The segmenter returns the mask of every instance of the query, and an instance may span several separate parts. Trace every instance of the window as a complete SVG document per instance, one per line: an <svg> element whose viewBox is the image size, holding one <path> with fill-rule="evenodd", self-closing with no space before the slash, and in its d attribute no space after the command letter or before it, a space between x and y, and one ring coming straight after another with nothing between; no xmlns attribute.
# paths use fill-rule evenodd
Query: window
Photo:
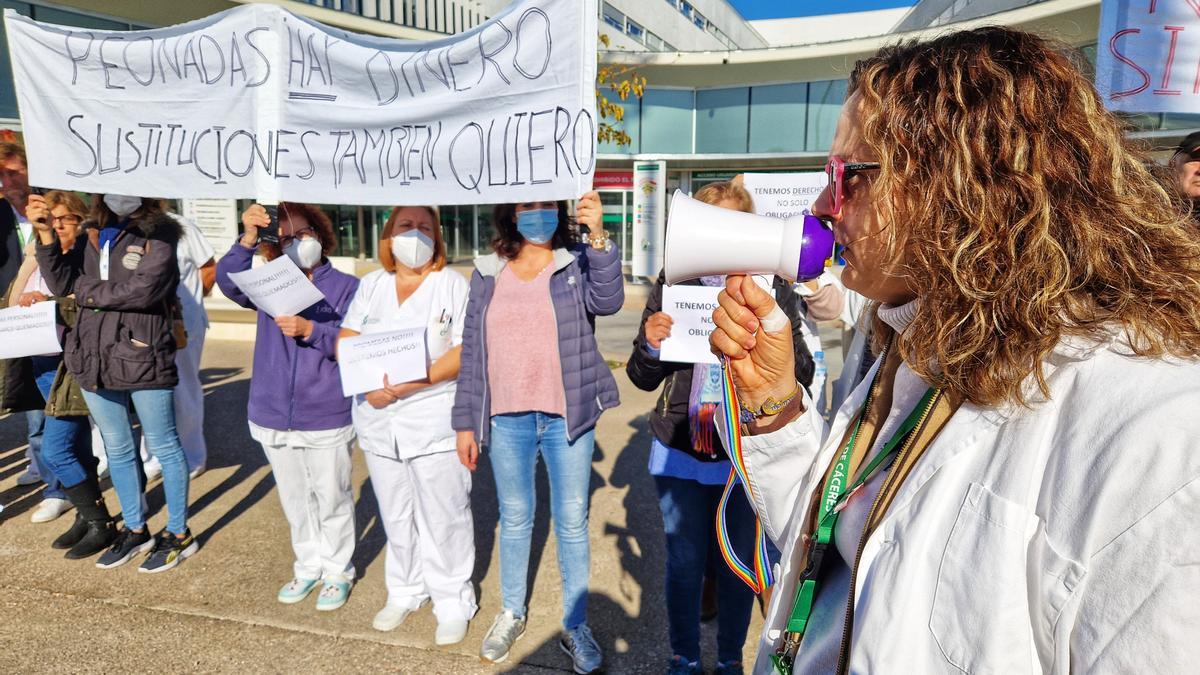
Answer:
<svg viewBox="0 0 1200 675"><path fill-rule="evenodd" d="M632 37L640 41L642 41L645 32L644 28L635 22L626 18L626 32Z"/></svg>
<svg viewBox="0 0 1200 675"><path fill-rule="evenodd" d="M685 0L680 0L678 7L680 12L690 19L693 9L691 4Z"/></svg>
<svg viewBox="0 0 1200 675"><path fill-rule="evenodd" d="M693 15L693 22L696 26L702 30L705 30L707 21L700 13L696 12Z"/></svg>
<svg viewBox="0 0 1200 675"><path fill-rule="evenodd" d="M749 105L749 87L725 89L701 90L696 91L696 153L745 153L747 149L747 137L750 112Z"/></svg>
<svg viewBox="0 0 1200 675"><path fill-rule="evenodd" d="M617 10L607 3L603 4L603 21L623 33L625 30L624 22L625 18L624 14Z"/></svg>
<svg viewBox="0 0 1200 675"><path fill-rule="evenodd" d="M847 80L809 82L808 111L805 151L826 151L830 148L836 126L847 91Z"/></svg>
<svg viewBox="0 0 1200 675"><path fill-rule="evenodd" d="M646 89L641 102L641 134L640 153L691 153L693 148L692 138L693 128L693 112L695 93L690 90Z"/></svg>
<svg viewBox="0 0 1200 675"><path fill-rule="evenodd" d="M804 150L808 91L807 83L753 86L750 98L749 153L796 152Z"/></svg>

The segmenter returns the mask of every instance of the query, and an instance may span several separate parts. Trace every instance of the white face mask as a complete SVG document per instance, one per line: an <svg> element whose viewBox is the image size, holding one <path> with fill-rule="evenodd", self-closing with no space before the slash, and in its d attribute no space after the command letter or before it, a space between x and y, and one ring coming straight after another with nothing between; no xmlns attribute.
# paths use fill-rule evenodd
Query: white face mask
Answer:
<svg viewBox="0 0 1200 675"><path fill-rule="evenodd" d="M114 194L105 194L103 198L104 203L120 218L126 218L142 206L142 198L138 197Z"/></svg>
<svg viewBox="0 0 1200 675"><path fill-rule="evenodd" d="M282 251L300 268L306 270L313 268L320 262L323 252L321 242L316 237L306 237L294 241Z"/></svg>
<svg viewBox="0 0 1200 675"><path fill-rule="evenodd" d="M418 230L413 229L391 237L390 243L393 256L397 263L414 270L423 266L431 260L434 254L434 241L427 235Z"/></svg>

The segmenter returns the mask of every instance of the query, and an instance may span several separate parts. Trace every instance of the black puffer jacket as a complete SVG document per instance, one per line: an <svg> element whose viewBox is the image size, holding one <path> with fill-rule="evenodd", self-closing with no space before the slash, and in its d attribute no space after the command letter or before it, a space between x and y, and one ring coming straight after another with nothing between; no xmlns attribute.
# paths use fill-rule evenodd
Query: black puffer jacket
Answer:
<svg viewBox="0 0 1200 675"><path fill-rule="evenodd" d="M160 211L131 219L110 246L108 281L101 280L98 232L93 223L84 224L88 236L79 238L73 250L63 254L57 242L37 246L36 254L43 277L55 296L75 295L80 310L74 330L68 331L63 355L67 368L84 389L138 390L172 388L179 382L174 361L176 345L172 330L172 311L179 279L176 249L181 233L178 221Z"/></svg>
<svg viewBox="0 0 1200 675"><path fill-rule="evenodd" d="M628 376L634 385L645 391L653 391L665 382L662 393L649 419L650 428L657 440L671 448L686 452L703 461L721 461L727 459L725 449L718 442L716 458L693 450L691 439L688 412L694 364L661 361L650 353L645 336L645 324L648 317L662 310L662 291L666 277L661 273L648 298L632 354L626 366ZM773 281L775 299L791 321L795 354L795 374L798 382L807 389L811 385L815 368L813 359L802 337L803 302L786 281L777 277ZM697 280L683 283L687 285L701 285Z"/></svg>

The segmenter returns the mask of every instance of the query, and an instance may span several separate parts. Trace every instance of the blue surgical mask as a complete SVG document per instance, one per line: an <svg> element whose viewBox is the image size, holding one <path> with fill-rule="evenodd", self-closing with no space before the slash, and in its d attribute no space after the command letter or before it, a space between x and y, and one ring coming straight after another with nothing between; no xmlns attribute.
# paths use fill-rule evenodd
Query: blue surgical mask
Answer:
<svg viewBox="0 0 1200 675"><path fill-rule="evenodd" d="M558 209L532 209L517 213L517 228L519 233L528 241L535 244L543 244L551 240L558 227Z"/></svg>

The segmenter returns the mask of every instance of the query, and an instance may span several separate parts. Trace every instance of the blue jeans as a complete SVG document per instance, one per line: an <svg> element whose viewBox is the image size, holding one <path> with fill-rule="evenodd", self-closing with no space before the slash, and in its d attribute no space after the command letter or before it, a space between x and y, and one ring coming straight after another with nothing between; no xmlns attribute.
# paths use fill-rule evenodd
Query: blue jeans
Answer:
<svg viewBox="0 0 1200 675"><path fill-rule="evenodd" d="M45 460L42 449L45 436L45 417L42 409L25 411L27 430L27 438L29 446L29 454L33 465L46 487L43 493L43 499L55 498L64 499L66 496L57 477Z"/></svg>
<svg viewBox="0 0 1200 675"><path fill-rule="evenodd" d="M500 512L500 559L503 608L522 618L526 614L527 577L536 499L535 488L535 469L539 452L546 464L551 494L551 511L555 529L563 599L563 626L569 630L586 623L590 557L588 522L589 487L594 446L594 431L590 430L572 442L568 441L565 421L562 417L538 412L496 415L491 418L489 451L497 489Z"/></svg>
<svg viewBox="0 0 1200 675"><path fill-rule="evenodd" d="M755 595L728 567L720 557L716 536L715 519L723 486L704 485L692 480L655 475L666 537L667 557L665 584L669 626L669 636L672 652L690 661L699 661L701 653L700 640L700 618L702 589L707 558L716 556L716 583L718 603L717 653L719 662L741 661ZM728 530L735 550L744 563L753 561L755 523L754 514L741 486L736 486L730 498L727 513Z"/></svg>
<svg viewBox="0 0 1200 675"><path fill-rule="evenodd" d="M83 390L83 396L104 440L111 478L119 500L126 528L139 531L145 524L141 503L143 487L139 471L138 454L130 418L130 408L136 409L149 450L160 461L168 514L167 531L180 536L186 531L189 471L175 427L173 391L169 389L126 391L100 389L94 392Z"/></svg>
<svg viewBox="0 0 1200 675"><path fill-rule="evenodd" d="M51 493L51 479L67 488L80 484L90 477L95 477L97 462L92 453L90 426L87 416L69 416L61 417L45 416L40 451L42 463L54 477L42 476L47 482L46 496L59 496ZM57 356L34 356L32 363L36 384L44 399L48 401L61 357ZM62 497L66 495L58 490Z"/></svg>

